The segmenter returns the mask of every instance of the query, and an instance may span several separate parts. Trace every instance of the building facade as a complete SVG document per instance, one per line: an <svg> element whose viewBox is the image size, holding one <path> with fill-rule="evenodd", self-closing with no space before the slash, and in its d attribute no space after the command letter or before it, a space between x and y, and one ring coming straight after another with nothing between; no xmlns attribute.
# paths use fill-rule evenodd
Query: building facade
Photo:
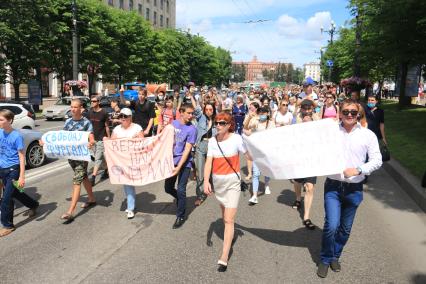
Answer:
<svg viewBox="0 0 426 284"><path fill-rule="evenodd" d="M305 78L310 77L315 81L320 82L321 74L321 72L320 63L315 62L311 62L303 65L304 69L304 76Z"/></svg>
<svg viewBox="0 0 426 284"><path fill-rule="evenodd" d="M258 61L257 56L254 56L252 60L249 62L233 62L234 65L244 65L246 69L245 81L256 82L262 82L266 81L263 75L263 70L271 71L275 71L278 65L278 63L270 62L264 62Z"/></svg>
<svg viewBox="0 0 426 284"><path fill-rule="evenodd" d="M158 28L176 28L176 0L103 0L104 3L110 6L128 11L136 11L139 15L143 17L151 23L153 27Z"/></svg>

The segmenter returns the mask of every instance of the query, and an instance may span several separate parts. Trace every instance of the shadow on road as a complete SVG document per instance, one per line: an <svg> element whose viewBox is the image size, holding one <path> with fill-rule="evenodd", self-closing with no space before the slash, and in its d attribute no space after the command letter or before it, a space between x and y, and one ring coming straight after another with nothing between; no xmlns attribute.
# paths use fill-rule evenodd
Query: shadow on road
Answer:
<svg viewBox="0 0 426 284"><path fill-rule="evenodd" d="M426 283L426 274L414 274L416 275L412 275L411 279L411 283L416 284L422 284Z"/></svg>
<svg viewBox="0 0 426 284"><path fill-rule="evenodd" d="M299 228L292 232L275 230L271 229L255 228L246 227L239 224L235 224L235 233L233 242L233 246L238 237L242 237L245 231L246 232L250 233L265 241L284 246L295 247L303 247L307 248L311 256L311 258L314 263L318 263L321 243L322 230L318 228L312 231L308 230L305 228ZM214 222L212 222L207 233L207 245L210 246L213 244L211 239L214 232L223 241L223 235L224 227L222 219L218 219Z"/></svg>
<svg viewBox="0 0 426 284"><path fill-rule="evenodd" d="M294 191L290 189L284 189L277 198L277 202L285 205L291 207L296 199ZM303 221L304 213L304 202L303 204L304 199L302 195L301 205L301 209L299 211L298 209L300 219Z"/></svg>
<svg viewBox="0 0 426 284"><path fill-rule="evenodd" d="M168 202L154 202L156 199L156 195L148 192L141 192L136 195L136 207L135 211L148 214L159 214L176 215L176 205L174 201ZM195 203L196 196L190 196L186 198L186 218L192 213L195 208L194 201ZM121 205L120 210L123 211L127 208L127 202L125 198Z"/></svg>
<svg viewBox="0 0 426 284"><path fill-rule="evenodd" d="M383 182L389 178L384 169L380 169L380 170L374 173L368 178L368 184L367 182L368 189L364 191L369 194L374 198L385 205L387 207L405 211L419 213L423 212L420 208L407 200L401 198L401 194L399 187L391 187L391 183Z"/></svg>
<svg viewBox="0 0 426 284"><path fill-rule="evenodd" d="M32 221L41 221L43 220L55 210L56 210L57 206L57 202L50 202L52 203L40 204L38 208L36 216L33 218L27 218L23 220L16 224L15 223L15 227L20 227ZM41 197L41 195L37 193L37 187L26 187L25 189L25 193L35 200L39 200ZM16 201L15 209L20 208L24 206L18 201ZM26 210L17 215L20 215L27 216L28 214L28 210Z"/></svg>

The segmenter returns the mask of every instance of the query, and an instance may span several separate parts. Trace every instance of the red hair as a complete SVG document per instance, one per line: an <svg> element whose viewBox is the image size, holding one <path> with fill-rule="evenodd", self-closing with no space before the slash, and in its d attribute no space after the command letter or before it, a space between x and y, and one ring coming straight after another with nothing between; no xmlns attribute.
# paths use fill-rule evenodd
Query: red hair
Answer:
<svg viewBox="0 0 426 284"><path fill-rule="evenodd" d="M235 122L231 114L230 114L226 112L222 112L218 114L217 114L215 118L215 121L226 121L230 126L228 130L228 132L234 132L235 130Z"/></svg>

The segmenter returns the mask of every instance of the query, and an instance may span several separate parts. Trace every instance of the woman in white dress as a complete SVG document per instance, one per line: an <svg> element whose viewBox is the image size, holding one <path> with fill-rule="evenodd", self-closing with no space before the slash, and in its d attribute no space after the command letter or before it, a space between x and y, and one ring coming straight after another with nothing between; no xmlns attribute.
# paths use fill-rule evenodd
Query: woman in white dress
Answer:
<svg viewBox="0 0 426 284"><path fill-rule="evenodd" d="M204 178L204 190L205 194L210 195L214 192L217 199L220 203L225 228L224 231L224 241L222 254L218 262L218 271L222 272L226 271L228 263L229 253L234 235L234 222L241 190L240 186L241 178L239 153L243 153L250 162L251 158L248 153L240 135L234 133L235 129L235 123L230 113L221 112L215 118L215 123L217 131L217 135L209 140L207 156L204 172L204 177L208 177L212 175L214 190L208 178Z"/></svg>

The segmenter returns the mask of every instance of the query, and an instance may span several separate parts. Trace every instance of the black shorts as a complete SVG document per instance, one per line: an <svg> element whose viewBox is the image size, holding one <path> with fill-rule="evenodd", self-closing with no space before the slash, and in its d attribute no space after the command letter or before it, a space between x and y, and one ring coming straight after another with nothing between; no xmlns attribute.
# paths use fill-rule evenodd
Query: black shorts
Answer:
<svg viewBox="0 0 426 284"><path fill-rule="evenodd" d="M294 179L295 182L303 184L307 183L311 183L311 184L315 185L317 180L317 177L305 177L307 178Z"/></svg>

